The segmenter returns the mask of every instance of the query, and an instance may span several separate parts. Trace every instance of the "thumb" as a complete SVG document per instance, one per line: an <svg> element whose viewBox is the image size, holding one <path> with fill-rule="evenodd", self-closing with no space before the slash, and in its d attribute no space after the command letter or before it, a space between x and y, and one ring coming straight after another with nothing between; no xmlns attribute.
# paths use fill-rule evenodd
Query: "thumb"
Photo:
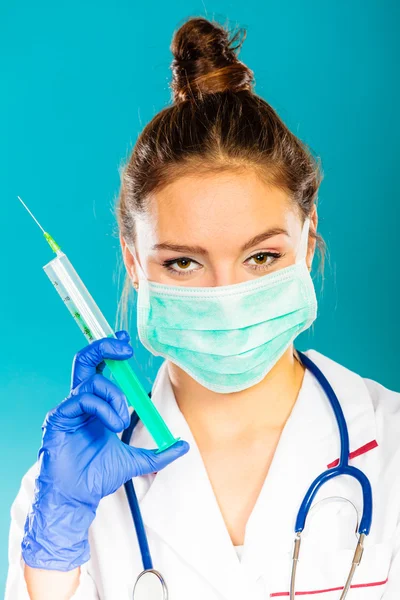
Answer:
<svg viewBox="0 0 400 600"><path fill-rule="evenodd" d="M128 331L126 330L121 330L116 332L115 333L116 337L121 340L129 342L130 340L130 336Z"/></svg>
<svg viewBox="0 0 400 600"><path fill-rule="evenodd" d="M179 440L174 445L159 453L155 450L150 450L126 445L126 447L133 459L132 464L132 473L131 477L157 472L164 468L172 462L189 451L190 446L185 440Z"/></svg>

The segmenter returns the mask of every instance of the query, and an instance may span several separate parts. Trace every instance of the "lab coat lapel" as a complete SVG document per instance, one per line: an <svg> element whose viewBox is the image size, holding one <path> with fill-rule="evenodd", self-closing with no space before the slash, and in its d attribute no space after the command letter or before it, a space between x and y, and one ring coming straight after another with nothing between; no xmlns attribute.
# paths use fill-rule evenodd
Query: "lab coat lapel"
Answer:
<svg viewBox="0 0 400 600"><path fill-rule="evenodd" d="M283 431L262 490L247 524L242 564L256 579L263 573L268 578L268 566L273 569L276 564L289 566L293 547L295 521L299 507L306 492L314 479L327 468L328 464L338 458L340 453L340 443L337 426L332 410L323 390L312 374L307 369L298 398ZM362 378L316 351L310 350L305 353L324 373L337 395L346 419L350 441L350 451L354 451L377 437L373 406L365 383ZM338 495L348 496L348 477L335 478L334 488ZM317 495L316 501L331 495L326 483Z"/></svg>
<svg viewBox="0 0 400 600"><path fill-rule="evenodd" d="M246 587L239 561L227 530L198 448L189 428L176 402L166 367L165 361L159 369L152 391L152 398L160 413L175 436L179 436L190 444L189 452L169 465L154 476L148 489L140 500L140 507L145 525L165 541L188 564L202 576L228 600L242 600L246 595ZM154 447L154 443L142 424L138 424L131 440L132 445L150 448Z"/></svg>

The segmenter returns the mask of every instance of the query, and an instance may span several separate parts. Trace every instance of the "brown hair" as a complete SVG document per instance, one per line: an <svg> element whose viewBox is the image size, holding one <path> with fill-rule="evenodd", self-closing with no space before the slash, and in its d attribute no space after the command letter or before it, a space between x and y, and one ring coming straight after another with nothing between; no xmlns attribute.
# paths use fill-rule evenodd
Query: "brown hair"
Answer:
<svg viewBox="0 0 400 600"><path fill-rule="evenodd" d="M298 208L303 218L310 215L322 178L319 160L314 158L307 146L291 133L271 106L253 91L253 72L236 57L247 33L241 28L231 36L220 24L196 16L188 20L174 33L171 48L173 54L171 87L173 103L159 112L145 127L138 138L128 162L121 172L121 187L116 212L119 229L129 246L133 247L135 242L135 216L146 210L148 197L175 178L192 173L217 173L227 170L242 170L252 168L266 182L284 190ZM120 327L127 328L127 307L132 284L127 274L118 310L122 312ZM315 234L322 259L320 263L323 269L325 244L321 237Z"/></svg>

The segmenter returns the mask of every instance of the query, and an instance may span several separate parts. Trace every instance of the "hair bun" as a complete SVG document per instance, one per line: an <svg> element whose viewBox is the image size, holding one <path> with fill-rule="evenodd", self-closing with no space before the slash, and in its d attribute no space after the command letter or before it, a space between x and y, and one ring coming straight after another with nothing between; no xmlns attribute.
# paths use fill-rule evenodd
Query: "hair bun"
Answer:
<svg viewBox="0 0 400 600"><path fill-rule="evenodd" d="M246 31L241 28L229 38L229 32L217 23L203 18L191 18L175 32L170 48L174 56L171 66L173 76L171 86L175 102L187 100L192 97L229 90L236 92L244 90L252 91L253 71L237 59L236 53L241 47L246 36ZM236 46L232 45L237 42Z"/></svg>

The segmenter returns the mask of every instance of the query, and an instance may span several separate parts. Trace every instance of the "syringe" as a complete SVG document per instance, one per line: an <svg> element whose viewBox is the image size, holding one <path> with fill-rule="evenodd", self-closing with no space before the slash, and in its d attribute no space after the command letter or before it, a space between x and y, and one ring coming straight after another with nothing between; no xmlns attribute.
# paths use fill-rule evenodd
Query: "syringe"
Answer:
<svg viewBox="0 0 400 600"><path fill-rule="evenodd" d="M17 197L41 229L46 240L55 254L57 256L44 266L44 270L79 327L89 342L105 337L117 337L67 257L52 237L43 228L19 196ZM171 446L180 439L173 436L153 403L149 397L129 364L126 360L119 360L105 359L105 362L130 403L152 436L158 448L157 452L161 452Z"/></svg>

